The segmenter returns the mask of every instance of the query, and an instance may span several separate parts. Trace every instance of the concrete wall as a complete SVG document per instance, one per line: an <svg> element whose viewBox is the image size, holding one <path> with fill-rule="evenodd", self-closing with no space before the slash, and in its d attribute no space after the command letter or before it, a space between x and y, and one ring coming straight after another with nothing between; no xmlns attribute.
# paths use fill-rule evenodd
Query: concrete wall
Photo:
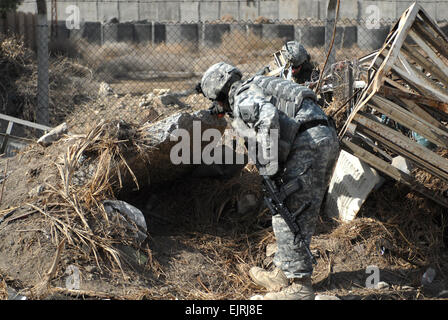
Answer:
<svg viewBox="0 0 448 320"><path fill-rule="evenodd" d="M316 19L325 19L328 0L115 0L58 0L58 19L63 20L67 18L66 7L70 5L75 5L79 7L81 21L90 22L104 22L116 17L120 22L145 20L163 22L167 21L182 22L213 21L225 16L232 16L235 20L253 21L261 16L274 20L292 20L309 18ZM414 0L341 0L340 19L353 19L366 20L375 15L384 20L397 19L407 7L412 4ZM448 20L448 0L418 0L432 17L439 21ZM36 13L36 3L27 1L19 7L19 11ZM49 9L51 2L47 1Z"/></svg>
<svg viewBox="0 0 448 320"><path fill-rule="evenodd" d="M296 40L302 43L307 47L323 47L326 42L324 25L310 25L306 24L298 25L275 23L277 24L255 24L251 23L245 24L213 23L166 23L141 21L139 22L118 22L114 23L86 22L82 23L79 29L67 29L64 22L58 23L58 38L62 40L69 39L76 41L83 39L90 43L101 45L108 43L118 43L123 42L141 44L154 44L165 43L169 44L182 43L187 43L191 46L196 47L201 45L209 47L216 47L220 45L224 34L235 30L248 34L252 33L266 40L273 39ZM360 25L348 25L344 26L338 26L334 45L337 49L357 46L362 49L373 50L380 48L388 33L391 25L384 25L377 29L367 29Z"/></svg>

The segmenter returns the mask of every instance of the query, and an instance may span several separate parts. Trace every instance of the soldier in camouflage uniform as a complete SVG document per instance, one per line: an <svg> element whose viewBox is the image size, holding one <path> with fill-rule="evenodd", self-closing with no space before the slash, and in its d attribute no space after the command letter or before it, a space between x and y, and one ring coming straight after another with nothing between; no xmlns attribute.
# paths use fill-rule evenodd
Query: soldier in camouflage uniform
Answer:
<svg viewBox="0 0 448 320"><path fill-rule="evenodd" d="M282 48L283 55L289 64L288 68L283 70L279 75L284 77L285 79L294 81L294 82L308 86L312 84L315 79L312 78L318 76L318 72L315 67L311 61L311 57L303 45L296 41L288 41ZM266 75L270 72L276 69L276 66L269 65L260 70L256 75Z"/></svg>
<svg viewBox="0 0 448 320"><path fill-rule="evenodd" d="M241 81L242 75L238 69L228 64L221 62L210 67L204 74L201 81L202 93L235 119L240 119L256 131L257 139L265 149L263 153L272 160L277 155L271 154L273 149L267 137L271 129L279 129L278 154L279 169L273 172L268 164L264 169L277 183L279 188L294 179L298 179L302 188L290 194L284 201L291 213L304 207L297 220L302 230L302 234L308 247L314 231L320 208L339 150L338 138L335 129L330 124L326 115L316 103L316 97L312 90L293 82L276 77L255 76L246 81ZM314 299L314 292L311 285L311 278L313 267L304 247L294 243L294 236L281 216L276 214L271 220L278 247L274 260L276 269L270 272L257 267L250 269L250 275L254 282L266 288L270 291L263 299L292 299ZM234 127L237 133L243 131L238 127Z"/></svg>

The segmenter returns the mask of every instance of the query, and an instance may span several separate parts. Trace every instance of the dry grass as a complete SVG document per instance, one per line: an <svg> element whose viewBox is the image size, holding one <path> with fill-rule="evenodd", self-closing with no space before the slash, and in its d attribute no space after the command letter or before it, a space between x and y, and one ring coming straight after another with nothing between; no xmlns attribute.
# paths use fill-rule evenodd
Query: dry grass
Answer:
<svg viewBox="0 0 448 320"><path fill-rule="evenodd" d="M49 227L52 242L57 245L66 240L68 250L84 257L85 261L94 261L100 270L108 266L116 267L123 272L121 259L113 244L120 243L127 245L135 245L134 240L129 234L129 226L120 215L108 215L101 202L106 199L114 199L114 193L123 186L124 175L130 175L138 186L136 179L125 159L137 157L144 162L148 162L147 155L150 150L149 141L140 130L124 123L110 122L105 122L99 124L85 135L75 138L68 147L66 153L61 155L54 164L58 170L59 178L55 184L47 185L47 191L36 202L28 203L29 207L38 211ZM79 180L79 171L87 172L87 177L84 181ZM95 168L89 174L88 168Z"/></svg>
<svg viewBox="0 0 448 320"><path fill-rule="evenodd" d="M26 47L22 40L12 37L0 38L0 112L35 122L37 99L37 63L35 53ZM75 109L78 104L85 103L91 100L92 96L96 96L97 88L92 76L91 70L73 60L63 57L52 57L50 61L49 74L50 104L49 102L50 125L54 126L59 124Z"/></svg>
<svg viewBox="0 0 448 320"><path fill-rule="evenodd" d="M7 286L5 281L4 279L0 279L0 300L7 300L8 298Z"/></svg>

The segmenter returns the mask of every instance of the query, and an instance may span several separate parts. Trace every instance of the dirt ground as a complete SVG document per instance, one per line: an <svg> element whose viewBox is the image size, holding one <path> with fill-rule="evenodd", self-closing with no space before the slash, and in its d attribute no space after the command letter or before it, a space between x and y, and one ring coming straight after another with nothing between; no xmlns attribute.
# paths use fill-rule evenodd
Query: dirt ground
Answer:
<svg viewBox="0 0 448 320"><path fill-rule="evenodd" d="M227 299L246 299L265 292L249 279L248 270L253 266L272 267L272 256L266 256L274 241L269 211L261 204L261 181L255 169L248 165L239 175L226 179L189 177L161 185L144 185L137 191L107 188L112 176L101 171L89 180L82 180L81 171L87 169L73 161L69 148L75 146L103 120L117 126L117 120L124 120L135 131L146 123L154 123L175 112L205 109L210 101L197 95L181 98L182 105L162 105L156 99L142 106L143 98L157 88L185 91L199 79L191 78L178 81L143 81L139 80L111 81L114 94L77 105L65 119L72 135L46 148L33 143L14 158L0 159L0 244L0 298L6 298L9 287L32 299ZM313 277L313 284L317 294L335 296L343 300L399 300L448 299L448 243L446 210L396 182L387 179L382 187L371 194L354 220L347 223L331 220L322 213L310 247L317 260ZM106 223L95 203L108 197L126 201L143 211L148 228L146 241L137 245L124 236L120 224ZM122 151L123 144L114 136L86 146L96 163L114 164L115 157L107 158L109 150ZM242 213L237 207L248 193L257 197L257 205ZM367 288L371 265L378 268L381 287ZM436 192L447 191L447 187L422 174L420 180ZM68 284L74 267L80 273L80 290L72 290ZM431 284L422 286L422 276L431 266L437 274ZM121 266L116 264L107 249L113 247L119 251ZM84 217L93 229L83 228ZM139 150L130 148L124 158ZM103 246L101 251L92 250L96 246ZM95 184L102 175L107 179ZM75 184L75 178L86 183ZM134 141L137 147L145 146Z"/></svg>
<svg viewBox="0 0 448 320"><path fill-rule="evenodd" d="M164 185L147 186L136 192L116 193L117 198L128 202L141 210L145 215L148 228L148 239L137 249L123 251L124 270L108 265L99 268L88 254L68 246L62 254L57 268L50 282L53 291L44 299L227 299L246 299L265 292L248 278L248 270L254 265L272 268L272 257L266 257L266 248L274 242L269 212L261 204L242 215L238 212L238 201L244 194L253 193L260 200L260 177L249 165L237 176L227 180L191 177ZM370 195L355 220L348 223L334 221L321 214L311 248L318 261L312 278L317 294L335 296L343 300L360 300L442 299L446 298L448 260L446 226L446 215L441 207L393 181L387 180L383 187ZM53 231L38 212L23 204L33 203L40 185L58 185L57 157L71 144L70 140L45 148L34 145L14 158L0 160L0 168L9 174L3 186L0 218L6 215L12 208L19 207L13 215L0 225L0 274L6 285L19 291L25 292L42 281L50 268L56 254L58 241L54 242ZM82 295L66 290L67 271L72 264L80 270ZM102 101L106 106L123 102L138 109L139 95L118 95ZM379 268L382 287L377 289L367 288L366 283L370 274L366 269L371 265ZM177 106L166 107L153 105L150 109L142 108L140 114L145 114L153 110L154 120L177 111ZM421 277L430 266L436 270L436 277L430 286L422 286ZM105 111L92 114L92 123L108 115ZM135 116L127 121L137 120L136 113L126 113ZM196 96L184 99L187 104ZM205 99L200 105L208 105Z"/></svg>

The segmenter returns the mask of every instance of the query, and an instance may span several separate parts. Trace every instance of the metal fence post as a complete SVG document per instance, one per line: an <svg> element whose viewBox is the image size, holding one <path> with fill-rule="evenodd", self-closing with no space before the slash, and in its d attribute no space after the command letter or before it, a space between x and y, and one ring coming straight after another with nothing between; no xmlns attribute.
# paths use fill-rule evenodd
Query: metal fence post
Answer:
<svg viewBox="0 0 448 320"><path fill-rule="evenodd" d="M48 32L47 9L45 0L36 0L38 12L37 17L37 33L36 37L37 47L38 71L37 98L36 121L38 124L49 125L49 63L48 40Z"/></svg>
<svg viewBox="0 0 448 320"><path fill-rule="evenodd" d="M330 46L333 32L337 17L336 16L336 12L337 0L329 0L327 10L325 30L325 49L327 53L330 48ZM328 61L326 67L324 71L325 73L335 62L335 49L331 47L331 51L329 54Z"/></svg>

